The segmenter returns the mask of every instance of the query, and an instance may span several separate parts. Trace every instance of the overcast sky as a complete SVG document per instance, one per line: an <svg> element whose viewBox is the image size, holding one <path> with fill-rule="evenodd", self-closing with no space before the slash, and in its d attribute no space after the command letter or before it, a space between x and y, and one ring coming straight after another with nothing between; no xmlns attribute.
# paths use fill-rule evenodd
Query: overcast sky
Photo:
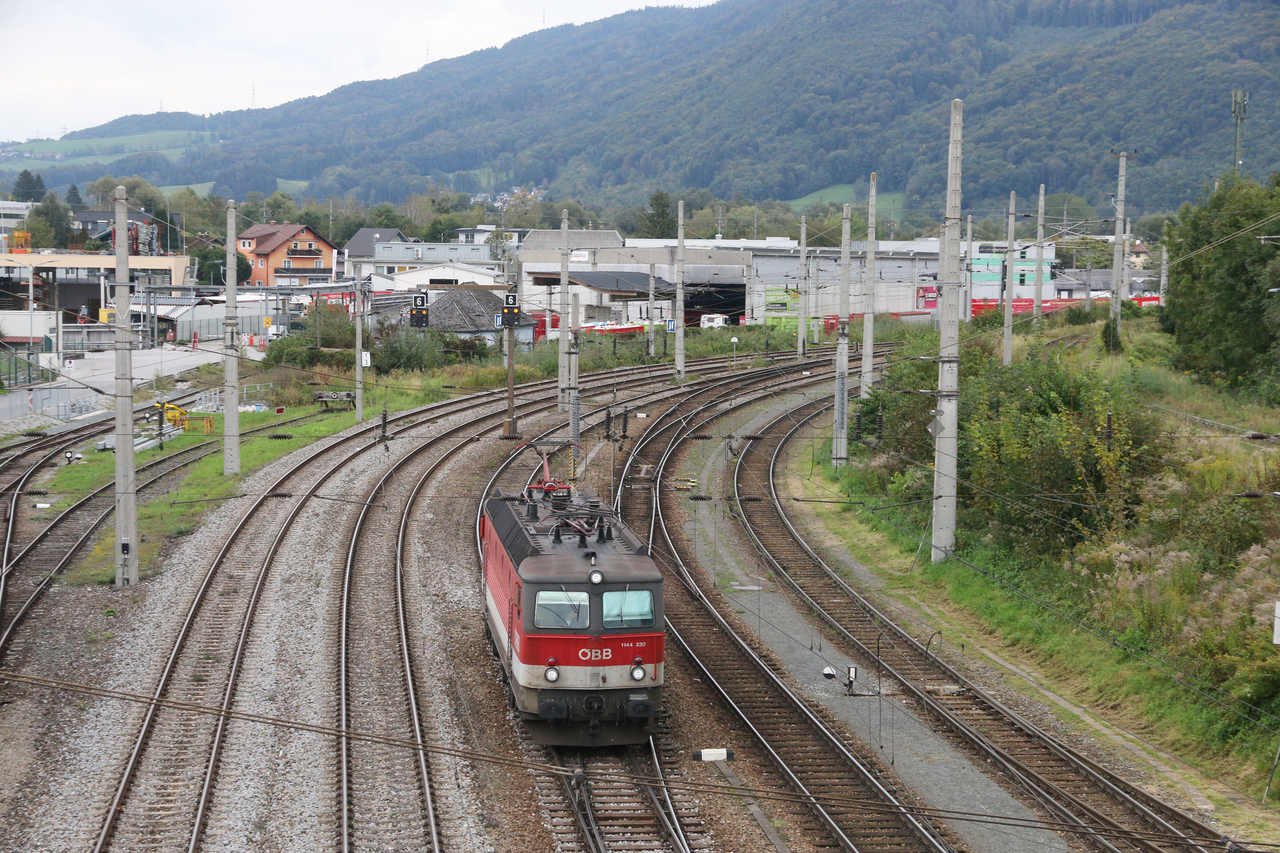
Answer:
<svg viewBox="0 0 1280 853"><path fill-rule="evenodd" d="M11 37L9 69L0 88L0 141L21 141L34 137L60 137L64 132L91 127L121 116L171 110L202 114L242 108L274 106L301 97L321 95L350 82L399 76L434 61L500 45L522 34L567 23L580 24L646 5L642 0L548 0L533 3L508 0L429 0L342 2L331 0L286 3L269 0L215 0L207 4L137 0L114 4L77 0L0 0L0 18ZM702 5L708 0L683 0L679 5Z"/></svg>

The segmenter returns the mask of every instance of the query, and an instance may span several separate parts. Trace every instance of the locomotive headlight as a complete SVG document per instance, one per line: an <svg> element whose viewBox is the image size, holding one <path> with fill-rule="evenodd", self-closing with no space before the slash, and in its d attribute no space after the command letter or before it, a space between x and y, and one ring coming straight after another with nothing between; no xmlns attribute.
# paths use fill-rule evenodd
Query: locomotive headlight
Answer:
<svg viewBox="0 0 1280 853"><path fill-rule="evenodd" d="M630 675L631 674L633 681L643 681L647 675L645 667L641 665L636 665L632 667Z"/></svg>
<svg viewBox="0 0 1280 853"><path fill-rule="evenodd" d="M557 682L560 674L558 668L554 666L548 666L544 673L544 677L547 681L552 683Z"/></svg>
<svg viewBox="0 0 1280 853"><path fill-rule="evenodd" d="M594 585L601 584L604 580L602 572L598 570L594 570L589 573L589 581Z"/></svg>

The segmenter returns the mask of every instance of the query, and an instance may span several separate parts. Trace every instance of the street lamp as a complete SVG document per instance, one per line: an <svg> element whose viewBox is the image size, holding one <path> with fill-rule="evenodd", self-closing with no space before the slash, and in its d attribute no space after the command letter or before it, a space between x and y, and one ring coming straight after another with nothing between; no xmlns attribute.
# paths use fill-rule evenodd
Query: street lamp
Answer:
<svg viewBox="0 0 1280 853"><path fill-rule="evenodd" d="M738 337L734 336L730 339L733 346L733 363L736 367L736 346L738 342Z"/></svg>

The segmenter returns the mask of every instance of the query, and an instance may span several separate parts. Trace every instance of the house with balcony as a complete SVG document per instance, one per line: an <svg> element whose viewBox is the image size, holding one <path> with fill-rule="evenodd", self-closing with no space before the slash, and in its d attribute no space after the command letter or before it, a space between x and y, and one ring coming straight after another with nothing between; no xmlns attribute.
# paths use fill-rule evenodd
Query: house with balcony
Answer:
<svg viewBox="0 0 1280 853"><path fill-rule="evenodd" d="M335 247L306 225L289 223L279 224L273 221L266 224L254 225L237 236L237 251L249 260L252 271L245 285L256 287L291 287L331 283L333 279L335 255Z"/></svg>

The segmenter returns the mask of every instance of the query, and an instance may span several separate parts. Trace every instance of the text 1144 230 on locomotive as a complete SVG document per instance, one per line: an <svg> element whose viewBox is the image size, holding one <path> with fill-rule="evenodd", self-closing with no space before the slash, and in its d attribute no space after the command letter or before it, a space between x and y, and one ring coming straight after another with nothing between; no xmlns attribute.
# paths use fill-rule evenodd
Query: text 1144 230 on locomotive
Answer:
<svg viewBox="0 0 1280 853"><path fill-rule="evenodd" d="M486 500L480 533L485 590L485 627L504 668L516 710L539 743L593 746L643 742L653 732L662 703L665 639L663 628L662 575L635 535L590 493L559 484L546 477L516 496L496 492Z"/></svg>

